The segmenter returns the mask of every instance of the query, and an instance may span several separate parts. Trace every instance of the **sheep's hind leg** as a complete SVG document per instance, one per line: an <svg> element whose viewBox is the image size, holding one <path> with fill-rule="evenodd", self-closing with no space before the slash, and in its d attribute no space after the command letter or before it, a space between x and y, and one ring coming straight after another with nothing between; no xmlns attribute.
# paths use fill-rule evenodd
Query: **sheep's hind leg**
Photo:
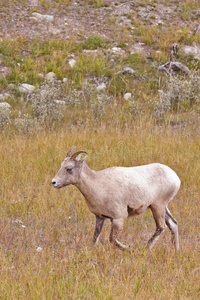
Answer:
<svg viewBox="0 0 200 300"><path fill-rule="evenodd" d="M172 234L172 241L175 246L175 248L178 252L179 248L179 239L178 228L178 224L177 222L173 217L170 212L168 208L166 208L165 213L165 219L166 223L170 230Z"/></svg>
<svg viewBox="0 0 200 300"><path fill-rule="evenodd" d="M154 234L150 240L148 242L148 246L147 244L148 249L151 249L153 247L160 237L161 233L165 230L166 226L165 221L165 208L163 209L151 206L150 208L151 208L155 222L156 222L156 230Z"/></svg>
<svg viewBox="0 0 200 300"><path fill-rule="evenodd" d="M120 234L122 232L124 220L122 219L112 219L111 222L112 224L111 225L110 242L115 244L116 246L122 250L124 250L128 248L128 247L123 244L120 242L119 242L117 238Z"/></svg>
<svg viewBox="0 0 200 300"><path fill-rule="evenodd" d="M96 217L96 223L94 235L93 240L94 243L98 243L99 241L99 237L101 233L104 223L105 219L101 218L97 216Z"/></svg>

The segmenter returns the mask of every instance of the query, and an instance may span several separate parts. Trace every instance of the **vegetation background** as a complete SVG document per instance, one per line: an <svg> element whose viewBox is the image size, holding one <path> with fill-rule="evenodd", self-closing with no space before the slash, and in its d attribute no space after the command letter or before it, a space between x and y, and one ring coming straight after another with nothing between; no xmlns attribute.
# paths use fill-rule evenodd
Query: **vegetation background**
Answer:
<svg viewBox="0 0 200 300"><path fill-rule="evenodd" d="M89 0L82 1L58 0L1 0L0 5L0 152L1 173L0 198L0 299L196 299L200 299L200 206L199 202L200 170L200 73L200 1L174 0L119 1ZM115 165L131 166L157 162L166 164L176 171L182 182L180 192L168 206L179 223L180 251L176 254L171 244L170 233L167 229L153 249L147 253L144 246L156 228L150 211L141 216L127 219L121 241L130 246L131 252L111 248L108 241L110 226L108 221L100 238L101 244L93 247L92 240L95 218L89 211L79 191L72 186L57 191L51 187L51 180L57 172L69 148L74 145L89 152L88 165L97 170ZM188 73L182 68L171 68L164 64L178 62L190 69ZM30 84L23 90L24 84Z"/></svg>

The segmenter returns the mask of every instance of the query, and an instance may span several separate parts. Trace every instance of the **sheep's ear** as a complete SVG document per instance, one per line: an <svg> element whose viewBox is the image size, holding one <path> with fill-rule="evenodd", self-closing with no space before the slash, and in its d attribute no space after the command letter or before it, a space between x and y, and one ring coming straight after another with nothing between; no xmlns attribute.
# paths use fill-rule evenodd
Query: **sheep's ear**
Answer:
<svg viewBox="0 0 200 300"><path fill-rule="evenodd" d="M88 157L88 155L86 155L81 161L82 163L86 162L86 161Z"/></svg>
<svg viewBox="0 0 200 300"><path fill-rule="evenodd" d="M84 158L79 160L78 162L78 166L81 167L86 161L88 157L89 156L85 156Z"/></svg>
<svg viewBox="0 0 200 300"><path fill-rule="evenodd" d="M76 159L79 155L83 153L87 154L87 152L82 150L80 151L79 151L73 154L71 157L72 160L76 160Z"/></svg>
<svg viewBox="0 0 200 300"><path fill-rule="evenodd" d="M89 155L85 156L82 160L81 158L81 154L79 154L76 158L76 159L74 160L83 162L87 160L88 156Z"/></svg>
<svg viewBox="0 0 200 300"><path fill-rule="evenodd" d="M81 154L79 154L75 159L76 161L80 161L81 159Z"/></svg>

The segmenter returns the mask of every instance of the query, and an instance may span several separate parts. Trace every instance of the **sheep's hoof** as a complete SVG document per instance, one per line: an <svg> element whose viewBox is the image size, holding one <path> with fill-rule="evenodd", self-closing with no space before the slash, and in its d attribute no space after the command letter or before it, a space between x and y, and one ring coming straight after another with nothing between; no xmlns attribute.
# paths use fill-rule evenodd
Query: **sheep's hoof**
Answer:
<svg viewBox="0 0 200 300"><path fill-rule="evenodd" d="M116 239L115 241L115 245L120 249L124 251L125 250L129 249L129 246L127 246L123 244Z"/></svg>

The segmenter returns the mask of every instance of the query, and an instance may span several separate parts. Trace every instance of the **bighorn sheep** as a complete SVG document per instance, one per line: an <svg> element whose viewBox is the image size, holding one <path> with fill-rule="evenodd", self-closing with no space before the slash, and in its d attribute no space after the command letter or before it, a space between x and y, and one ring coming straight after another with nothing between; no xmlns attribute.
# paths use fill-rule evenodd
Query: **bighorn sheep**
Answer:
<svg viewBox="0 0 200 300"><path fill-rule="evenodd" d="M156 224L156 230L148 243L148 249L152 248L157 241L167 225L172 233L172 240L177 251L179 249L178 228L177 222L173 217L167 207L169 201L173 199L180 187L180 180L174 171L165 165L157 163L147 165L132 167L112 167L98 171L91 170L86 163L87 155L82 160L80 155L87 152L81 150L73 154L74 146L67 152L67 156L62 163L59 171L52 181L54 187L59 189L70 184L75 185L83 195L91 212L96 215L96 225L93 239L94 243L98 242L99 238L104 222L107 218L111 220L111 226L110 241L122 249L127 248L117 238L123 227L124 220L130 216L139 215L143 213L150 207Z"/></svg>

